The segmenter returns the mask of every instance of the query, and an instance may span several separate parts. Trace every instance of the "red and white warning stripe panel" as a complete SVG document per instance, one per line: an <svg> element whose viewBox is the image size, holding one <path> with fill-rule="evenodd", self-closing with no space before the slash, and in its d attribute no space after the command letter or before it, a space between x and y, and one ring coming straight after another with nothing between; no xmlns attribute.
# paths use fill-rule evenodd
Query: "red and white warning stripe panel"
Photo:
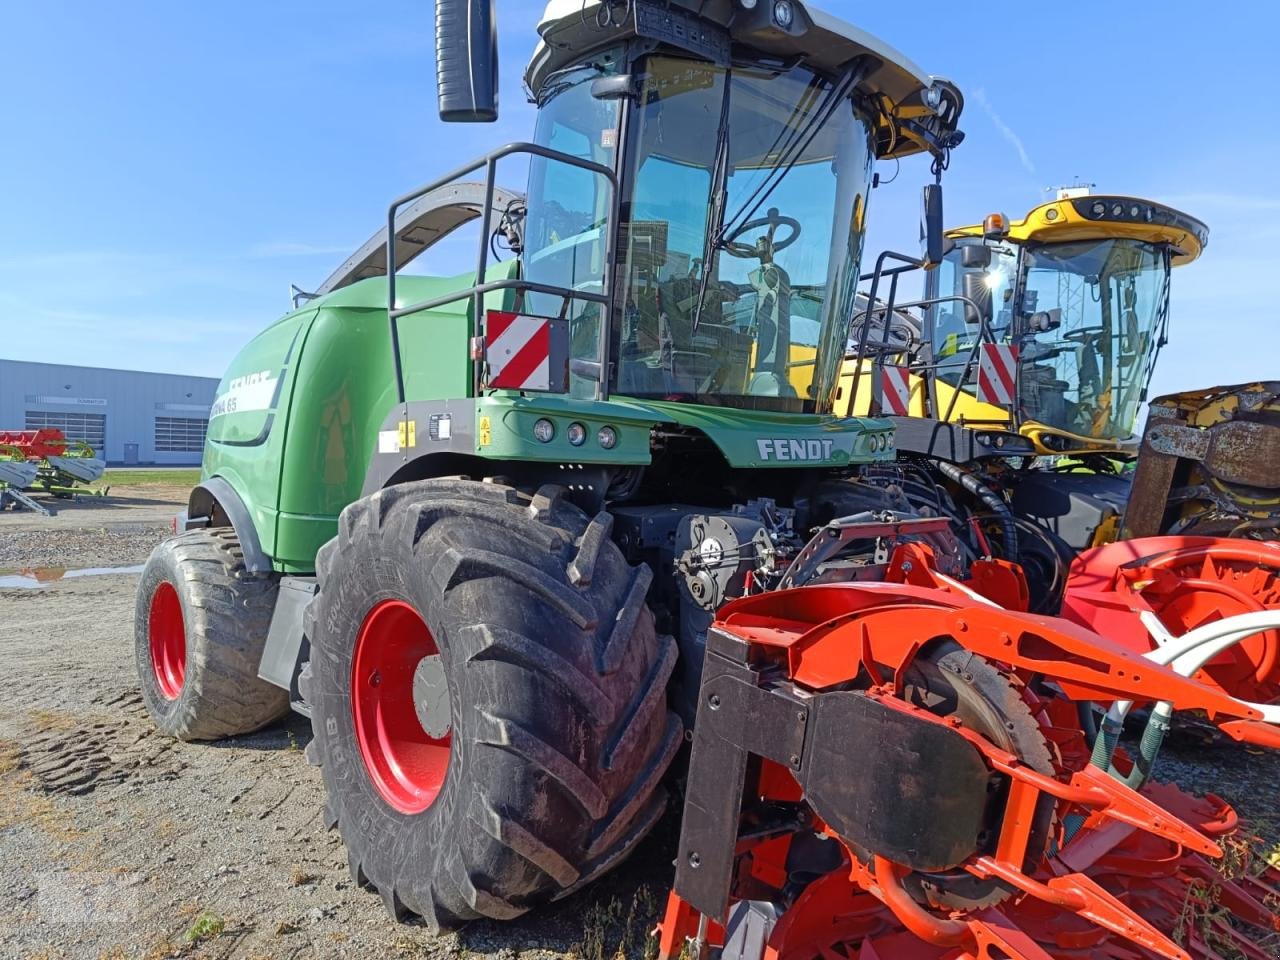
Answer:
<svg viewBox="0 0 1280 960"><path fill-rule="evenodd" d="M998 406L1007 407L1014 403L1016 391L1016 374L1019 354L1017 346L1006 344L982 344L979 357L978 400Z"/></svg>
<svg viewBox="0 0 1280 960"><path fill-rule="evenodd" d="M911 392L910 369L904 366L890 365L880 365L880 413L886 416L909 416Z"/></svg>
<svg viewBox="0 0 1280 960"><path fill-rule="evenodd" d="M488 311L486 322L486 357L488 364L487 384L490 388L564 392L567 388L567 321L502 311Z"/></svg>

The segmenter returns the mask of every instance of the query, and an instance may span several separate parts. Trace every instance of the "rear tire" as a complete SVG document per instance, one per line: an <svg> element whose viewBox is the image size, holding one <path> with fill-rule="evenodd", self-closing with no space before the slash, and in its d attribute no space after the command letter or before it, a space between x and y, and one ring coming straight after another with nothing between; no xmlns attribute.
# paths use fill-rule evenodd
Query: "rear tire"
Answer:
<svg viewBox="0 0 1280 960"><path fill-rule="evenodd" d="M288 693L258 678L258 669L277 595L276 579L248 575L237 535L230 527L194 530L162 541L153 551L142 573L135 609L135 658L144 703L160 731L182 740L213 740L255 731L288 712Z"/></svg>
<svg viewBox="0 0 1280 960"><path fill-rule="evenodd" d="M506 919L577 889L620 862L655 823L667 802L660 780L681 743L681 721L667 708L666 687L677 656L673 638L657 636L645 599L651 576L648 567L630 567L610 538L611 518L604 512L590 520L551 486L530 497L503 485L457 480L426 480L386 488L344 509L338 535L316 558L320 590L307 613L312 652L307 683L316 747L328 794L326 823L342 832L354 881L377 890L396 919L418 913L433 930L453 928L478 917ZM408 615L409 608L424 626L385 631L378 625ZM426 754L442 747L448 750L446 769ZM378 666L374 651L384 649L389 666Z"/></svg>

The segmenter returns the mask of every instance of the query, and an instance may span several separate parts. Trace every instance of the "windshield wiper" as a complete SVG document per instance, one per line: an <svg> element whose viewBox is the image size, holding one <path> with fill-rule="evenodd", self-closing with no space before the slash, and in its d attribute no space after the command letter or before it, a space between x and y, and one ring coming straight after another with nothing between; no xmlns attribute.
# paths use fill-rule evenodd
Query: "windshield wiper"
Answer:
<svg viewBox="0 0 1280 960"><path fill-rule="evenodd" d="M721 226L714 239L712 250L721 248L732 227L749 221L783 180L842 102L870 70L870 65L865 58L858 58L849 64L838 82L828 90L828 95L791 138L777 164L749 196L737 213Z"/></svg>
<svg viewBox="0 0 1280 960"><path fill-rule="evenodd" d="M691 334L697 331L700 322L716 248L715 239L722 224L727 193L726 188L728 165L730 94L732 83L732 71L726 71L720 121L715 142L714 167L711 189L711 201L704 229L704 245L697 301L691 327Z"/></svg>

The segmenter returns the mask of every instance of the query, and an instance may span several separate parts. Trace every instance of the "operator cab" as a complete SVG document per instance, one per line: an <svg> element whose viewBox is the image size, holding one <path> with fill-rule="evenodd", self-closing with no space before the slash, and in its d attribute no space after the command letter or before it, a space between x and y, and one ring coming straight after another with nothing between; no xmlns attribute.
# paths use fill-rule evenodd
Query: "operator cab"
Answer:
<svg viewBox="0 0 1280 960"><path fill-rule="evenodd" d="M1065 450L1081 441L1115 445L1129 440L1167 329L1171 268L1196 259L1207 240L1206 226L1171 208L1133 198L1075 195L1044 205L995 234L976 226L952 232L953 245L931 280L930 297L965 296L975 306L955 301L936 302L927 309L926 328L940 379L959 387L968 354L980 336L1018 347L1016 424L1034 430L1048 448Z"/></svg>
<svg viewBox="0 0 1280 960"><path fill-rule="evenodd" d="M525 78L539 106L535 144L614 169L619 184L616 235L609 236L611 192L604 176L549 158L532 158L522 266L526 281L589 293L613 292L608 305L578 299L570 307L571 394L589 398L598 389L589 371L599 355L608 357L607 390L630 397L790 413L831 413L856 290L872 170L876 158L947 149L955 141L960 98L950 85L924 77L902 57L855 28L796 3L733 7L721 25L693 15L700 3L639 4L618 23L603 5L559 0L550 5L539 29L544 38ZM565 301L558 295L531 293L525 304L531 314L560 315ZM937 105L924 107L925 90Z"/></svg>

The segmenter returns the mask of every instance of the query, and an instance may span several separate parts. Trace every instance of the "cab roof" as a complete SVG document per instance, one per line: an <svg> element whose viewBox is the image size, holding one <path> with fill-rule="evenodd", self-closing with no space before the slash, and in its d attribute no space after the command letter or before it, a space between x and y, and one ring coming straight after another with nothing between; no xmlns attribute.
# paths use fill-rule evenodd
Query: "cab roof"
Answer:
<svg viewBox="0 0 1280 960"><path fill-rule="evenodd" d="M848 22L797 0L789 0L793 18L785 29L773 19L774 0L761 0L749 11L733 0L635 0L622 22L615 22L609 14L615 5L601 0L550 0L537 27L541 39L525 72L525 83L535 97L549 76L592 52L640 35L658 38L710 60L728 63L731 47L749 48L761 55L782 60L802 59L806 65L821 72L836 72L857 57L869 55L878 62L859 86L876 97L899 119L932 117L933 112L921 98L937 81L896 49ZM891 138L894 146L880 155L898 157L922 151L923 147L912 139Z"/></svg>
<svg viewBox="0 0 1280 960"><path fill-rule="evenodd" d="M1022 219L1009 223L1007 239L1015 243L1033 242L1040 243L1116 238L1129 238L1157 244L1168 244L1173 250L1172 265L1181 266L1197 259L1208 242L1209 230L1204 223L1174 208L1141 198L1122 195L1086 195L1059 199L1035 207ZM955 239L983 236L983 226L978 224L953 229L946 234Z"/></svg>

